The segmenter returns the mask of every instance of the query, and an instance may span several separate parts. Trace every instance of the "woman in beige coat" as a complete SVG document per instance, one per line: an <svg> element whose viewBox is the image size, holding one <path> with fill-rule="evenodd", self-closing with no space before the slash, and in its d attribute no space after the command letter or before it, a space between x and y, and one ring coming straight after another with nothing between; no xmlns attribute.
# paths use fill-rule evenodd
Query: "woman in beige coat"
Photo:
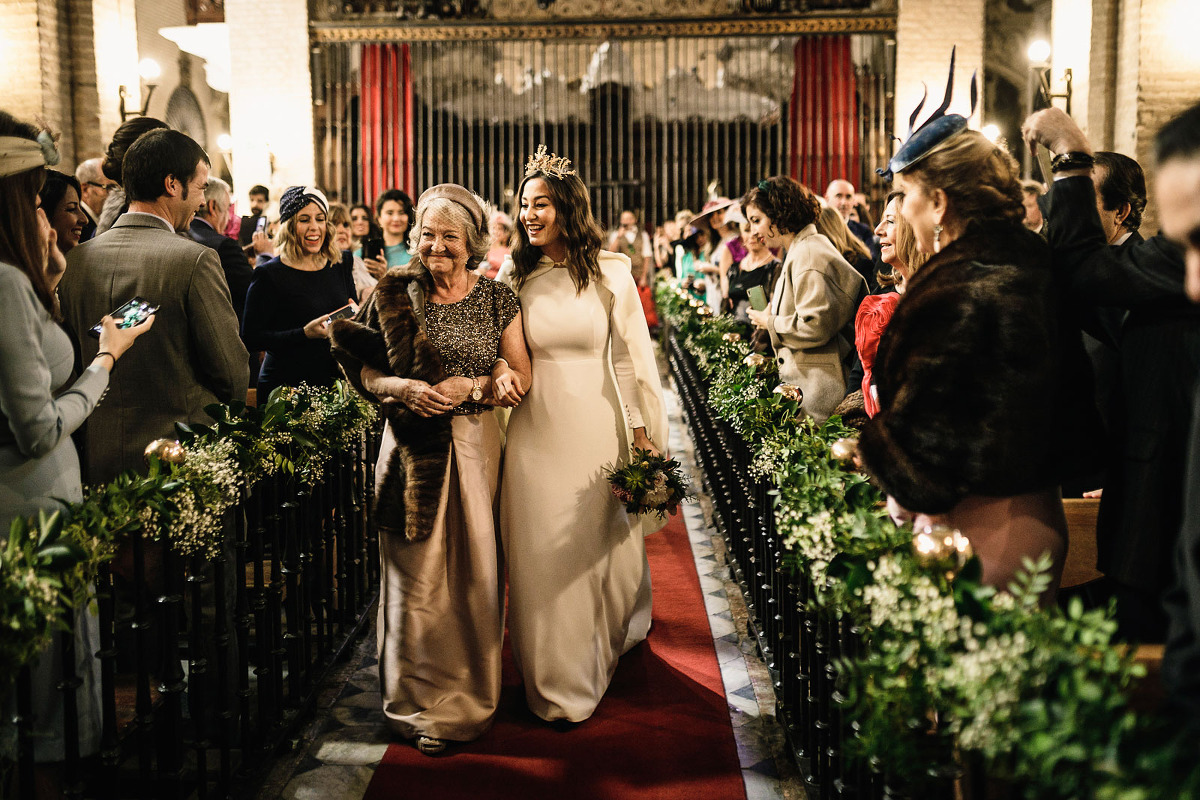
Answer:
<svg viewBox="0 0 1200 800"><path fill-rule="evenodd" d="M776 355L782 382L798 386L803 392L802 409L820 423L827 419L846 393L846 380L853 353L853 319L859 303L868 291L864 280L816 228L815 221L820 211L819 201L808 188L790 178L779 176L761 181L741 201L753 236L757 236L767 247L787 252L767 310L747 312L754 325L767 331Z"/></svg>

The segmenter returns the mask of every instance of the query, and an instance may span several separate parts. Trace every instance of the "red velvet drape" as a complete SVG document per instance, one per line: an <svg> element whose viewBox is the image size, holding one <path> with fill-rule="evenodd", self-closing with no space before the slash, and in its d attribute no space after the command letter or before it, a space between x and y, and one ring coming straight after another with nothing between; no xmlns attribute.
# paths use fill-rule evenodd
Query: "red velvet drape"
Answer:
<svg viewBox="0 0 1200 800"><path fill-rule="evenodd" d="M403 188L410 196L414 194L413 163L412 79L410 47L406 44L365 44L362 48L361 75L361 161L363 176L363 199L370 204L380 192L390 188Z"/></svg>
<svg viewBox="0 0 1200 800"><path fill-rule="evenodd" d="M790 115L792 145L790 170L792 176L822 195L829 182L841 177L862 188L856 78L851 55L850 37L845 35L800 37L794 48L794 73Z"/></svg>

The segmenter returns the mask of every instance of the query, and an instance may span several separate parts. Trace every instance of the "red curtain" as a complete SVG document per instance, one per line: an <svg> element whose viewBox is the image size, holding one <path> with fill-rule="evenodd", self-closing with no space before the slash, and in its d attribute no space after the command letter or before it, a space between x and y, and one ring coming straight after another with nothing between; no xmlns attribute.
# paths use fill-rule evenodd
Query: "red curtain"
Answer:
<svg viewBox="0 0 1200 800"><path fill-rule="evenodd" d="M800 37L794 48L794 74L790 113L791 137L791 175L820 195L832 179L846 179L862 189L856 78L851 53L850 37L845 35Z"/></svg>
<svg viewBox="0 0 1200 800"><path fill-rule="evenodd" d="M390 188L401 188L410 195L414 195L413 163L412 80L410 47L406 44L367 44L362 46L361 77L361 154L363 199L370 204L380 192Z"/></svg>

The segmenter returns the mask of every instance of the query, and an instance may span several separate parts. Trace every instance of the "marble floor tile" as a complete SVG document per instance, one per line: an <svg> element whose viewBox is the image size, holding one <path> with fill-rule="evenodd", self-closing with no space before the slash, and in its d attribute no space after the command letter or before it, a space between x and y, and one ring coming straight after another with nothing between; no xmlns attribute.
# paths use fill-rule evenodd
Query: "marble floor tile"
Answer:
<svg viewBox="0 0 1200 800"><path fill-rule="evenodd" d="M313 755L318 761L328 765L355 765L362 766L378 764L392 739L390 732L383 724L371 725L350 726L328 733L315 741Z"/></svg>
<svg viewBox="0 0 1200 800"><path fill-rule="evenodd" d="M710 628L715 639L735 631L734 623L730 620L710 616L709 619Z"/></svg>
<svg viewBox="0 0 1200 800"><path fill-rule="evenodd" d="M769 743L764 738L760 730L756 730L755 726L748 725L733 729L737 746L740 766L747 768L765 764L766 768L757 770L763 774L768 774L767 767L771 776L776 776L773 754Z"/></svg>
<svg viewBox="0 0 1200 800"><path fill-rule="evenodd" d="M723 592L719 596L715 596L708 594L704 596L705 607L710 617L723 617L729 613L729 601Z"/></svg>
<svg viewBox="0 0 1200 800"><path fill-rule="evenodd" d="M724 664L742 659L744 655L736 643L732 643L722 638L714 639L714 644L719 664Z"/></svg>
<svg viewBox="0 0 1200 800"><path fill-rule="evenodd" d="M376 767L372 765L325 765L294 776L284 789L280 796L284 800L332 800L332 798L362 798Z"/></svg>
<svg viewBox="0 0 1200 800"><path fill-rule="evenodd" d="M779 800L785 796L777 778L763 775L752 770L743 770L743 778L745 785L747 800Z"/></svg>

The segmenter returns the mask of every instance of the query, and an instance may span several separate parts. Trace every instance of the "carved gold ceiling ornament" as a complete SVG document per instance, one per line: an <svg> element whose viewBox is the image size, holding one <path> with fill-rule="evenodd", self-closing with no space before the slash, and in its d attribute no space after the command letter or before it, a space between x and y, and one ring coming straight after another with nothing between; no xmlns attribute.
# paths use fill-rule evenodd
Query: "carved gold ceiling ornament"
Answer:
<svg viewBox="0 0 1200 800"><path fill-rule="evenodd" d="M310 27L313 40L318 43L356 42L393 42L533 40L575 39L580 40L636 39L672 37L761 36L832 34L894 34L896 30L896 14L859 15L831 15L797 17L713 18L694 20L639 20L596 22L552 22L532 24L496 23L369 25L338 23L312 23Z"/></svg>

